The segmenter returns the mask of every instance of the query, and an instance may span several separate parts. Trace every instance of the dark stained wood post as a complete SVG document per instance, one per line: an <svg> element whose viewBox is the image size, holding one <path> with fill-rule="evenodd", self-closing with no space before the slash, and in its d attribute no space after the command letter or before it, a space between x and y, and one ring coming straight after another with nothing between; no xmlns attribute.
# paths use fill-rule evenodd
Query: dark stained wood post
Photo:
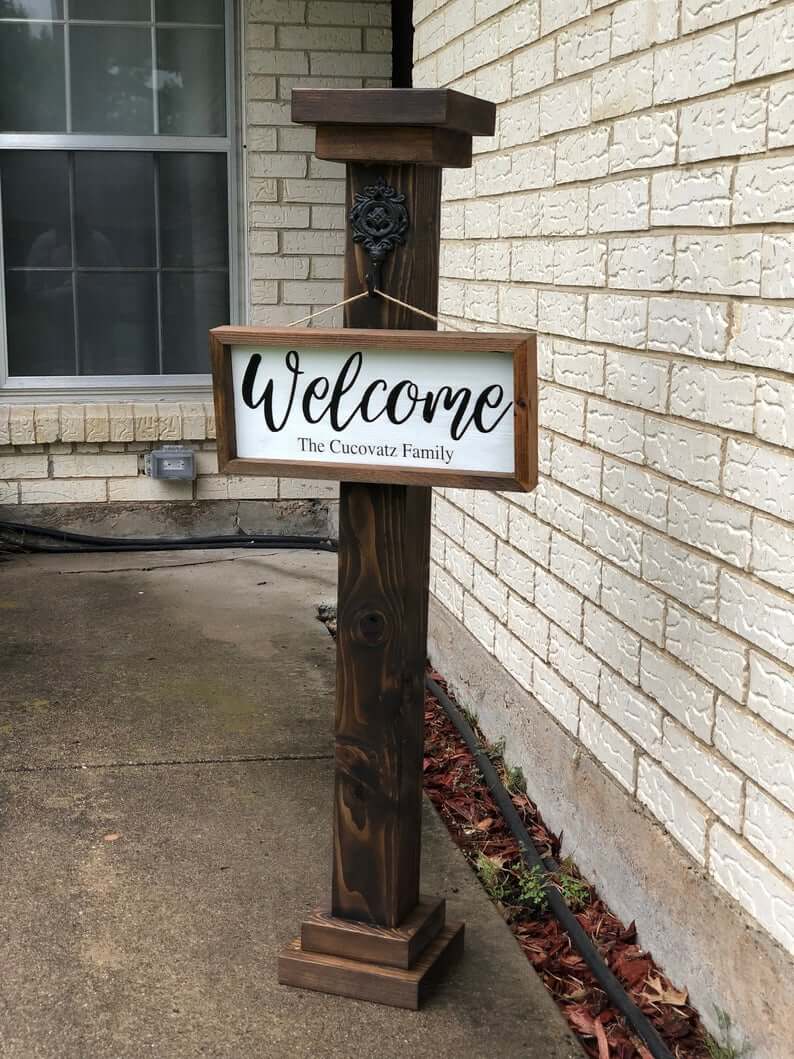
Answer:
<svg viewBox="0 0 794 1059"><path fill-rule="evenodd" d="M335 791L331 910L315 912L303 925L301 936L279 959L280 982L416 1009L428 984L462 948L463 924L446 924L444 901L419 894L422 792L424 675L427 633L431 490L427 487L342 482L340 489ZM437 312L442 166L469 167L472 135L493 134L495 106L450 90L297 90L293 91L293 120L317 126L316 156L347 163L347 212L363 202L369 219L364 228L348 225L345 264L345 298L373 287L433 315ZM376 294L345 306L345 326L361 328L431 329L433 322Z"/></svg>

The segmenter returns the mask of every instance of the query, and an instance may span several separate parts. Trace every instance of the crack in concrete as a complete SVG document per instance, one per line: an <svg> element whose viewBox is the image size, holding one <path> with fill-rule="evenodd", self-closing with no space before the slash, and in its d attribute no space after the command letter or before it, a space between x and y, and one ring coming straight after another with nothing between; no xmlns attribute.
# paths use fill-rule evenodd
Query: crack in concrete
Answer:
<svg viewBox="0 0 794 1059"><path fill-rule="evenodd" d="M334 760L334 753L283 754L230 757L136 761L118 761L103 763L58 764L35 766L0 767L0 774L20 774L86 770L97 771L105 769L136 768L249 763L269 763Z"/></svg>
<svg viewBox="0 0 794 1059"><path fill-rule="evenodd" d="M75 574L89 573L94 574L140 572L151 572L157 570L183 569L183 568L233 562L245 557L241 555L220 559L181 563L166 563L161 565L138 567L127 567L95 569L91 568L75 570L57 570L57 574L69 576ZM254 548L247 548L246 551L254 552L262 557L272 557L279 553L274 551L264 552Z"/></svg>

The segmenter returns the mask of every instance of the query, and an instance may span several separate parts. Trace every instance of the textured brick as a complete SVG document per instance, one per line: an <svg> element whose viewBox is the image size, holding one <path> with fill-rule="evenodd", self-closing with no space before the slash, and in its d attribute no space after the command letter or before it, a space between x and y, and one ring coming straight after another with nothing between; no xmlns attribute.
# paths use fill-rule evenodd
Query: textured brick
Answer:
<svg viewBox="0 0 794 1059"><path fill-rule="evenodd" d="M709 862L711 875L722 886L782 944L791 951L794 947L794 888L776 875L768 865L755 855L735 836L720 825L716 825L710 833L710 853Z"/></svg>
<svg viewBox="0 0 794 1059"><path fill-rule="evenodd" d="M768 113L768 146L773 149L794 144L794 77L772 84L769 90Z"/></svg>
<svg viewBox="0 0 794 1059"><path fill-rule="evenodd" d="M730 359L743 363L774 369L794 374L794 308L770 305L736 303L734 307L734 322L733 333L729 348Z"/></svg>
<svg viewBox="0 0 794 1059"><path fill-rule="evenodd" d="M675 111L653 111L614 122L609 157L609 171L614 173L635 169L672 165L675 160L677 140L677 117Z"/></svg>
<svg viewBox="0 0 794 1059"><path fill-rule="evenodd" d="M751 569L755 574L774 585L794 594L794 535L778 522L757 515L753 523L753 539Z"/></svg>
<svg viewBox="0 0 794 1059"><path fill-rule="evenodd" d="M615 415L615 406L607 402L592 399L588 402L586 424L586 438L587 444L635 462L643 462L643 449L644 417L642 413L621 408L620 415Z"/></svg>
<svg viewBox="0 0 794 1059"><path fill-rule="evenodd" d="M719 617L720 623L789 665L794 666L794 599L759 584L745 575L723 570L720 581L720 594Z"/></svg>
<svg viewBox="0 0 794 1059"><path fill-rule="evenodd" d="M668 609L665 644L667 650L705 679L737 699L741 697L744 684L747 649L744 644L715 625L690 613L671 603Z"/></svg>
<svg viewBox="0 0 794 1059"><path fill-rule="evenodd" d="M651 186L651 224L662 226L678 225L723 227L729 223L731 211L731 168L723 167L689 170L673 170L653 176Z"/></svg>
<svg viewBox="0 0 794 1059"><path fill-rule="evenodd" d="M667 525L667 508L669 487L665 480L642 469L632 465L605 458L604 462L602 482L602 497L604 502L640 521L648 524L659 530L664 531Z"/></svg>
<svg viewBox="0 0 794 1059"><path fill-rule="evenodd" d="M665 600L662 595L616 567L605 565L603 571L601 603L605 610L639 633L645 638L661 646L663 641L663 634L665 607Z"/></svg>
<svg viewBox="0 0 794 1059"><path fill-rule="evenodd" d="M599 658L557 626L551 624L549 644L549 663L566 680L577 688L592 703L596 703L598 699L599 678L601 670L601 662Z"/></svg>
<svg viewBox="0 0 794 1059"><path fill-rule="evenodd" d="M555 0L554 4L543 3L541 11L541 34L545 35L582 17L589 13L589 0Z"/></svg>
<svg viewBox="0 0 794 1059"><path fill-rule="evenodd" d="M587 549L557 532L552 532L550 567L552 572L587 598L599 602L600 592L602 562Z"/></svg>
<svg viewBox="0 0 794 1059"><path fill-rule="evenodd" d="M104 503L107 499L107 488L105 479L46 479L35 481L22 480L20 484L20 500L22 504L94 503Z"/></svg>
<svg viewBox="0 0 794 1059"><path fill-rule="evenodd" d="M645 579L666 594L711 618L717 618L717 584L719 568L717 564L673 542L668 538L654 534L645 533L643 540L643 562L642 571Z"/></svg>
<svg viewBox="0 0 794 1059"><path fill-rule="evenodd" d="M678 236L676 250L676 287L683 291L718 294L757 295L761 292L761 234L746 235L705 235Z"/></svg>
<svg viewBox="0 0 794 1059"><path fill-rule="evenodd" d="M527 647L536 655L543 659L547 659L550 627L550 623L547 617L536 607L511 593L509 596L506 623L510 631Z"/></svg>
<svg viewBox="0 0 794 1059"><path fill-rule="evenodd" d="M735 51L735 29L731 26L675 43L659 49L655 52L654 71L653 102L657 104L691 98L727 87L732 83Z"/></svg>
<svg viewBox="0 0 794 1059"><path fill-rule="evenodd" d="M579 717L579 697L575 690L565 683L551 668L540 661L536 661L534 665L533 691L538 700L562 726L575 735L577 733Z"/></svg>
<svg viewBox="0 0 794 1059"><path fill-rule="evenodd" d="M636 751L633 743L600 712L581 702L580 710L579 737L582 743L607 770L616 779L630 791L634 789L634 779Z"/></svg>
<svg viewBox="0 0 794 1059"><path fill-rule="evenodd" d="M608 62L610 57L611 13L599 13L584 21L577 22L574 26L564 30L556 37L557 78L563 78L572 76Z"/></svg>
<svg viewBox="0 0 794 1059"><path fill-rule="evenodd" d="M568 588L559 580L541 568L536 570L535 587L535 602L537 607L549 618L576 639L581 639L583 600L578 593Z"/></svg>
<svg viewBox="0 0 794 1059"><path fill-rule="evenodd" d="M794 158L768 158L763 160L744 163L737 166L735 179L733 220L735 224L757 224L794 221Z"/></svg>
<svg viewBox="0 0 794 1059"><path fill-rule="evenodd" d="M673 365L670 392L670 412L675 415L701 422L727 427L739 431L752 432L753 426L756 389L756 377L751 373L698 364L682 363Z"/></svg>
<svg viewBox="0 0 794 1059"><path fill-rule="evenodd" d="M602 459L599 454L560 437L555 437L551 462L551 474L554 479L575 489L579 492L595 499L601 498L601 471Z"/></svg>
<svg viewBox="0 0 794 1059"><path fill-rule="evenodd" d="M737 33L737 50L736 79L742 80L769 75L794 68L794 9L789 3L772 10L754 15L739 22Z"/></svg>
<svg viewBox="0 0 794 1059"><path fill-rule="evenodd" d="M718 435L696 430L668 420L659 419L648 416L646 420L645 457L650 466L665 474L712 492L718 492L720 473L721 441Z"/></svg>
<svg viewBox="0 0 794 1059"><path fill-rule="evenodd" d="M611 52L613 58L637 51L642 51L656 44L672 40L677 36L678 26L678 0L625 0L613 9Z"/></svg>
<svg viewBox="0 0 794 1059"><path fill-rule="evenodd" d="M600 684L599 704L604 713L608 716L641 747L658 759L662 740L662 712L655 703L616 674L606 669L602 673Z"/></svg>
<svg viewBox="0 0 794 1059"><path fill-rule="evenodd" d="M711 360L725 360L730 323L727 303L715 301L701 301L693 299L667 298L654 297L649 300L648 325L648 349L685 354Z"/></svg>
<svg viewBox="0 0 794 1059"><path fill-rule="evenodd" d="M712 750L697 740L684 728L671 718L665 718L663 722L663 738L660 761L682 783L695 794L724 821L736 830L740 828L742 819L744 776Z"/></svg>
<svg viewBox="0 0 794 1059"><path fill-rule="evenodd" d="M639 683L640 645L639 637L604 611L587 602L584 609L583 642L593 654L634 684Z"/></svg>
<svg viewBox="0 0 794 1059"><path fill-rule="evenodd" d="M638 764L637 799L646 806L699 864L705 864L705 854L708 816L699 802L689 794L662 769L648 758L642 757Z"/></svg>
<svg viewBox="0 0 794 1059"><path fill-rule="evenodd" d="M719 699L717 705L714 739L715 746L743 772L790 809L794 809L794 748L791 743L750 713L744 711L726 699Z"/></svg>
<svg viewBox="0 0 794 1059"><path fill-rule="evenodd" d="M649 209L650 193L648 178L633 178L624 180L612 181L594 186L591 190L589 208L589 224L591 232L616 232L647 229L649 222Z"/></svg>
<svg viewBox="0 0 794 1059"><path fill-rule="evenodd" d="M591 118L591 85L589 79L582 79L544 90L540 96L540 135L547 135L588 124Z"/></svg>
<svg viewBox="0 0 794 1059"><path fill-rule="evenodd" d="M633 354L623 351L609 350L606 357L605 390L606 396L612 400L653 410L662 412L666 409L669 384L669 362L664 359L643 354ZM647 303L642 302L643 309L647 309ZM631 342L640 346L641 342Z"/></svg>
<svg viewBox="0 0 794 1059"><path fill-rule="evenodd" d="M90 477L101 478L137 475L138 464L137 455L129 453L119 454L101 453L96 455L80 454L57 456L51 457L54 478Z"/></svg>
<svg viewBox="0 0 794 1059"><path fill-rule="evenodd" d="M641 568L641 547L642 533L638 528L620 516L592 504L586 504L584 513L583 532L583 540L585 545L629 572L639 576Z"/></svg>
<svg viewBox="0 0 794 1059"><path fill-rule="evenodd" d="M551 531L549 527L529 513L519 508L512 507L509 514L509 527L507 535L510 544L532 560L544 566L548 566L550 561Z"/></svg>
<svg viewBox="0 0 794 1059"><path fill-rule="evenodd" d="M610 240L609 253L609 285L614 288L662 291L672 290L674 282L674 240L672 236L654 237L643 236L629 239L619 238Z"/></svg>
<svg viewBox="0 0 794 1059"><path fill-rule="evenodd" d="M501 626L497 626L495 633L495 643L494 648L496 657L502 664L507 672L525 689L531 691L533 684L532 674L535 657L518 639Z"/></svg>
<svg viewBox="0 0 794 1059"><path fill-rule="evenodd" d="M681 541L695 546L735 565L744 567L750 557L751 545L751 513L744 508L701 492L673 484L670 489L667 530L670 535Z"/></svg>
<svg viewBox="0 0 794 1059"><path fill-rule="evenodd" d="M746 815L743 831L745 838L761 852L769 861L777 866L790 880L794 881L794 815L785 809L752 784L748 784L746 806Z"/></svg>
<svg viewBox="0 0 794 1059"><path fill-rule="evenodd" d="M762 264L761 295L766 298L791 298L794 293L794 236L787 234L763 236Z"/></svg>
<svg viewBox="0 0 794 1059"><path fill-rule="evenodd" d="M653 99L653 58L651 54L646 54L639 57L596 70L593 75L592 92L592 117L594 121L618 116L650 106Z"/></svg>
<svg viewBox="0 0 794 1059"><path fill-rule="evenodd" d="M777 379L760 377L758 381L756 400L755 431L758 436L767 441L789 448L794 448L794 381L790 382Z"/></svg>
<svg viewBox="0 0 794 1059"><path fill-rule="evenodd" d="M727 496L788 520L794 520L794 456L760 445L729 439L727 443L723 476L723 491Z"/></svg>
<svg viewBox="0 0 794 1059"><path fill-rule="evenodd" d="M606 293L596 293L589 296L586 335L589 340L613 343L634 348L644 348L647 340L647 324L648 302L646 298Z"/></svg>
<svg viewBox="0 0 794 1059"><path fill-rule="evenodd" d="M514 55L512 63L512 87L514 97L532 92L554 81L554 39L549 39L527 48Z"/></svg>
<svg viewBox="0 0 794 1059"><path fill-rule="evenodd" d="M562 339L554 339L552 343L553 379L562 385L582 391L603 394L604 388L605 354L600 348L587 346Z"/></svg>
<svg viewBox="0 0 794 1059"><path fill-rule="evenodd" d="M610 129L605 126L597 126L582 132L578 131L559 137L556 143L556 160L555 179L558 184L572 181L593 179L607 174L609 170L609 143Z"/></svg>
<svg viewBox="0 0 794 1059"><path fill-rule="evenodd" d="M691 162L712 158L750 154L764 150L765 145L768 89L760 88L699 101L682 107L679 120L679 161Z"/></svg>
<svg viewBox="0 0 794 1059"><path fill-rule="evenodd" d="M667 655L643 643L640 673L640 683L643 690L650 695L668 712L704 741L709 741L714 719L714 703L715 695L713 689L689 670L678 664Z"/></svg>

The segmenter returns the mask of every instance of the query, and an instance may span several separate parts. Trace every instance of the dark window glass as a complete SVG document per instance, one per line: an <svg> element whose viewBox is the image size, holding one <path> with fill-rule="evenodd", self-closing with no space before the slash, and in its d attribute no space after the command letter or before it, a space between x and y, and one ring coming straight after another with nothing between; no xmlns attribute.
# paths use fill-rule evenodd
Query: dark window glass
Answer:
<svg viewBox="0 0 794 1059"><path fill-rule="evenodd" d="M140 21L149 22L151 14L149 0L70 0L69 11L70 20L127 21Z"/></svg>
<svg viewBox="0 0 794 1059"><path fill-rule="evenodd" d="M162 275L163 316L163 370L167 373L205 373L210 371L208 351L208 329L229 323L228 277L226 273L191 273L167 272Z"/></svg>
<svg viewBox="0 0 794 1059"><path fill-rule="evenodd" d="M226 154L164 153L159 156L160 178L161 251L163 267L189 268L228 267L228 257Z"/></svg>
<svg viewBox="0 0 794 1059"><path fill-rule="evenodd" d="M0 0L0 20L7 19L63 19L63 0Z"/></svg>
<svg viewBox="0 0 794 1059"><path fill-rule="evenodd" d="M68 156L66 152L16 151L0 153L0 195L2 199L3 217L2 242L6 266L36 268L71 267L71 233L69 217Z"/></svg>
<svg viewBox="0 0 794 1059"><path fill-rule="evenodd" d="M223 29L157 29L157 77L160 132L165 135L206 136L226 134L224 38Z"/></svg>
<svg viewBox="0 0 794 1059"><path fill-rule="evenodd" d="M64 61L63 26L44 23L17 24L0 22L0 132L53 133L66 131L64 79Z"/></svg>
<svg viewBox="0 0 794 1059"><path fill-rule="evenodd" d="M156 263L154 183L154 156L147 152L75 152L75 217L77 267L153 267Z"/></svg>
<svg viewBox="0 0 794 1059"><path fill-rule="evenodd" d="M9 356L9 373L14 376L35 376L40 375L69 376L75 373L72 272L68 271L7 270L5 275L7 331Z"/></svg>
<svg viewBox="0 0 794 1059"><path fill-rule="evenodd" d="M214 24L222 25L224 21L223 0L156 0L156 17L158 22Z"/></svg>
<svg viewBox="0 0 794 1059"><path fill-rule="evenodd" d="M72 100L72 126L74 132L120 134L152 134L154 130L152 89L151 38L149 28L75 25L70 29Z"/></svg>
<svg viewBox="0 0 794 1059"><path fill-rule="evenodd" d="M158 345L156 278L155 273L106 273L78 272L79 362L81 375L157 374L159 370L157 353Z"/></svg>

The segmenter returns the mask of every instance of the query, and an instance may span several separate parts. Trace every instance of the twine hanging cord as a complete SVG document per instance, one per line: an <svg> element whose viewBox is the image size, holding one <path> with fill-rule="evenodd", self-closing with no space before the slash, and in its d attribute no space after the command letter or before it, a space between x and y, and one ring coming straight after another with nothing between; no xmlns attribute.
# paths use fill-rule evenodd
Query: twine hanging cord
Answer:
<svg viewBox="0 0 794 1059"><path fill-rule="evenodd" d="M288 327L294 327L312 320L326 313L365 298L371 297L369 291L363 291L331 306L322 309L290 323ZM442 323L442 318L437 316L385 293L377 288L373 288L373 294L401 307L437 323ZM464 329L447 322L446 326L453 330L464 333Z"/></svg>

